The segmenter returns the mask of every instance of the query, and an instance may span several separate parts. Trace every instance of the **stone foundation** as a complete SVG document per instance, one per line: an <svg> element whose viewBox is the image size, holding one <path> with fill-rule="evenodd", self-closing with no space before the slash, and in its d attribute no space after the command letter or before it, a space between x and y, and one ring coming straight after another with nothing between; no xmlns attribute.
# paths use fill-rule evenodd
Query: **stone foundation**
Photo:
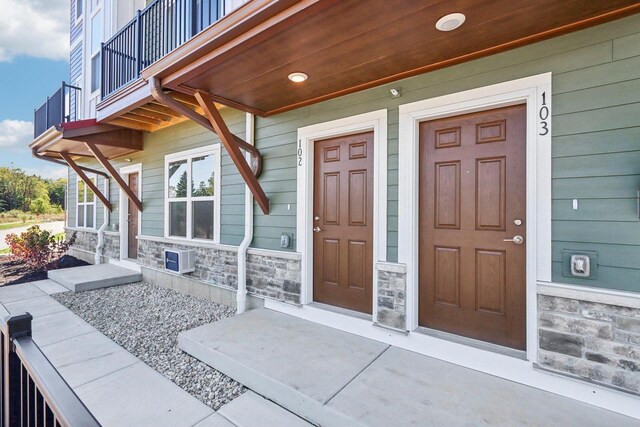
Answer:
<svg viewBox="0 0 640 427"><path fill-rule="evenodd" d="M105 232L104 237L103 257L114 259L120 259L120 234L115 232Z"/></svg>
<svg viewBox="0 0 640 427"><path fill-rule="evenodd" d="M139 244L138 262L145 267L164 272L164 249L194 250L196 254L195 263L195 272L182 276L209 284L237 290L237 248L229 246L228 249L221 245L209 245L205 247L140 237ZM301 290L301 263L298 254L280 253L273 251L250 249L248 254L247 265L247 287L249 294L292 303L299 303Z"/></svg>
<svg viewBox="0 0 640 427"><path fill-rule="evenodd" d="M555 295L538 295L539 350L538 364L544 368L636 394L640 394L640 304L634 307L594 301L577 293L566 297ZM579 291L584 295L589 295L590 291Z"/></svg>
<svg viewBox="0 0 640 427"><path fill-rule="evenodd" d="M402 330L406 330L406 266L403 264L379 263L376 266L378 275L377 308L377 323L384 326Z"/></svg>
<svg viewBox="0 0 640 427"><path fill-rule="evenodd" d="M95 249L97 245L97 232L92 230L81 230L73 228L69 228L65 230L67 239L71 237L75 232L76 236L75 242L72 246L72 249L77 249L82 250L88 252L95 253Z"/></svg>

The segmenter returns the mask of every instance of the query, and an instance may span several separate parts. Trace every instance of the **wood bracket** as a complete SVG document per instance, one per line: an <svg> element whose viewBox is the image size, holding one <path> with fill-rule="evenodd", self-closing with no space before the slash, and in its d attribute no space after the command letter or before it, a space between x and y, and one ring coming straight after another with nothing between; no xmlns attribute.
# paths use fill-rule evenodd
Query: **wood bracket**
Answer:
<svg viewBox="0 0 640 427"><path fill-rule="evenodd" d="M93 154L96 159L116 182L121 190L125 193L131 202L135 204L139 211L143 212L143 205L135 193L131 189L111 164L94 143L85 142L87 149Z"/></svg>
<svg viewBox="0 0 640 427"><path fill-rule="evenodd" d="M110 212L112 211L112 206L110 202L92 181L90 180L82 169L73 159L68 153L62 152L60 154L66 162L76 173L82 180L92 191L101 201Z"/></svg>
<svg viewBox="0 0 640 427"><path fill-rule="evenodd" d="M252 145L232 134L208 93L201 91L195 91L195 99L204 112L204 116L187 107L183 103L178 101L164 91L156 77L151 77L150 86L153 97L160 103L171 108L218 135L224 146L264 214L269 215L269 201L257 179L261 172L262 166L262 158L258 150ZM252 164L251 167L240 150L242 149L251 154Z"/></svg>

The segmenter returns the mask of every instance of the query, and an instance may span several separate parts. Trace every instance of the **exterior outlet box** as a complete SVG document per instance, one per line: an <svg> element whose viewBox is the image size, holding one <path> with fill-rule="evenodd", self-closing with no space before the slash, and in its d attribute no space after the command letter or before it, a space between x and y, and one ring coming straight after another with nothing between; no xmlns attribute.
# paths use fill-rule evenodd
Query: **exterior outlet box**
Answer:
<svg viewBox="0 0 640 427"><path fill-rule="evenodd" d="M294 237L290 234L283 233L281 236L280 243L281 248L290 248L292 244L293 238Z"/></svg>
<svg viewBox="0 0 640 427"><path fill-rule="evenodd" d="M190 273L195 271L195 251L191 250L169 250L165 249L164 252L165 268L166 270L180 274Z"/></svg>
<svg viewBox="0 0 640 427"><path fill-rule="evenodd" d="M592 280L597 279L597 252L593 251L571 250L562 250L562 276Z"/></svg>

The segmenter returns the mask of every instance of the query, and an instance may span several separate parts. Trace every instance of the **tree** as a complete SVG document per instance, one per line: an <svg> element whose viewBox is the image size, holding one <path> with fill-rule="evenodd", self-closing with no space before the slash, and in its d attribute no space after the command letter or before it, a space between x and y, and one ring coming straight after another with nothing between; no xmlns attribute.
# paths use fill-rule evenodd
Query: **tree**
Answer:
<svg viewBox="0 0 640 427"><path fill-rule="evenodd" d="M47 195L47 197L39 197L35 199L30 203L29 210L34 213L38 215L42 215L49 212L51 208L50 202Z"/></svg>
<svg viewBox="0 0 640 427"><path fill-rule="evenodd" d="M47 183L49 198L51 204L60 206L64 209L66 206L65 194L66 190L67 180L62 178L57 180L49 180Z"/></svg>

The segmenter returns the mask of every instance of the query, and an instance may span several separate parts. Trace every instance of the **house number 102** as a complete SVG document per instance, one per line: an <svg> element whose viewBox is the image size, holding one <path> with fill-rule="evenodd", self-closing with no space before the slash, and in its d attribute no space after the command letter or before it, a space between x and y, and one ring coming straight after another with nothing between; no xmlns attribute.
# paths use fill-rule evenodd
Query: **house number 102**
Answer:
<svg viewBox="0 0 640 427"><path fill-rule="evenodd" d="M299 139L297 151L298 161L298 166L302 166L302 153L303 153L301 145L301 141Z"/></svg>
<svg viewBox="0 0 640 427"><path fill-rule="evenodd" d="M539 135L543 136L549 134L548 122L550 111L547 105L546 100L546 92L542 92L542 104L539 110L539 115L541 130Z"/></svg>

